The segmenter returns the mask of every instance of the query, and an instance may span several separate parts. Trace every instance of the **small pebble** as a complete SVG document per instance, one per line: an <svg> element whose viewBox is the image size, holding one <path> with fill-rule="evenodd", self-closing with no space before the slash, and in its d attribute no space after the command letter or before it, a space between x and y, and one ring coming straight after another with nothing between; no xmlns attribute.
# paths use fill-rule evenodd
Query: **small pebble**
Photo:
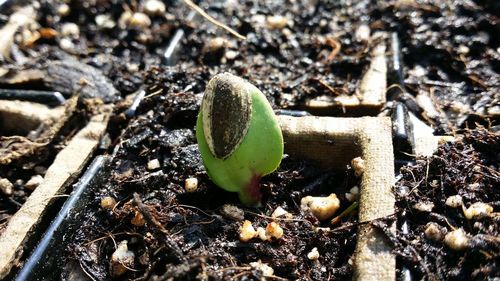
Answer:
<svg viewBox="0 0 500 281"><path fill-rule="evenodd" d="M244 219L244 211L236 206L229 204L224 204L221 209L221 213L224 217L238 221L243 221Z"/></svg>
<svg viewBox="0 0 500 281"><path fill-rule="evenodd" d="M225 52L225 58L228 60L233 60L237 57L239 53L237 51L229 50Z"/></svg>
<svg viewBox="0 0 500 281"><path fill-rule="evenodd" d="M447 233L444 239L444 243L450 248L453 250L458 251L464 250L468 247L469 243L469 239L467 235L463 229L460 228Z"/></svg>
<svg viewBox="0 0 500 281"><path fill-rule="evenodd" d="M307 255L308 259L311 260L315 261L316 260L319 258L319 253L316 247L314 247Z"/></svg>
<svg viewBox="0 0 500 281"><path fill-rule="evenodd" d="M345 194L346 199L350 202L352 202L358 200L359 196L359 187L357 186L355 186L351 188L348 193Z"/></svg>
<svg viewBox="0 0 500 281"><path fill-rule="evenodd" d="M157 0L147 0L144 5L144 11L147 15L152 16L161 15L165 13L166 12L166 8L165 4L161 1Z"/></svg>
<svg viewBox="0 0 500 281"><path fill-rule="evenodd" d="M140 29L144 29L150 26L151 25L151 21L149 17L145 14L144 13L136 12L137 13L133 13L129 19L127 21L127 25L130 27Z"/></svg>
<svg viewBox="0 0 500 281"><path fill-rule="evenodd" d="M45 179L41 176L39 175L35 175L31 177L31 178L27 183L26 181L25 188L26 188L30 190L33 190L37 188L44 180Z"/></svg>
<svg viewBox="0 0 500 281"><path fill-rule="evenodd" d="M185 180L185 184L184 186L186 191L189 192L195 192L197 190L198 186L198 179L194 177L190 177Z"/></svg>
<svg viewBox="0 0 500 281"><path fill-rule="evenodd" d="M491 205L481 202L476 202L469 206L469 208L463 210L464 214L464 215L468 220L475 219L479 219L483 217L487 216L493 212L493 208Z"/></svg>
<svg viewBox="0 0 500 281"><path fill-rule="evenodd" d="M80 36L80 30L77 24L70 22L66 22L68 23L64 23L61 28L61 34L66 37L77 38Z"/></svg>
<svg viewBox="0 0 500 281"><path fill-rule="evenodd" d="M276 218L283 217L289 219L290 219L294 216L281 207L277 207L273 212L271 215L272 218Z"/></svg>
<svg viewBox="0 0 500 281"><path fill-rule="evenodd" d="M452 101L450 105L450 110L455 113L459 114L463 114L471 112L470 111L470 106L461 102L454 100L456 101Z"/></svg>
<svg viewBox="0 0 500 281"><path fill-rule="evenodd" d="M364 42L369 41L370 37L370 27L366 24L362 24L356 29L354 37L356 41L359 41Z"/></svg>
<svg viewBox="0 0 500 281"><path fill-rule="evenodd" d="M128 11L124 11L120 16L119 20L118 18L118 23L119 27L123 29L126 28L132 16L132 12Z"/></svg>
<svg viewBox="0 0 500 281"><path fill-rule="evenodd" d="M13 192L13 185L8 179L2 178L0 180L0 191L6 195L11 196Z"/></svg>
<svg viewBox="0 0 500 281"><path fill-rule="evenodd" d="M147 164L147 170L155 170L161 167L160 161L157 159L154 159L150 160Z"/></svg>
<svg viewBox="0 0 500 281"><path fill-rule="evenodd" d="M116 201L113 197L107 196L105 197L103 197L100 202L100 205L103 209L112 210L115 206L117 202Z"/></svg>
<svg viewBox="0 0 500 281"><path fill-rule="evenodd" d="M287 38L291 37L293 34L293 32L288 28L283 28L282 30L282 34ZM303 58L305 59L308 57Z"/></svg>
<svg viewBox="0 0 500 281"><path fill-rule="evenodd" d="M313 231L317 233L320 232L329 232L332 230L328 227L314 227Z"/></svg>
<svg viewBox="0 0 500 281"><path fill-rule="evenodd" d="M444 236L443 231L442 233L440 226L436 223L432 222L428 222L430 223L427 223L426 228L424 232L426 238L431 240L438 241L442 240Z"/></svg>
<svg viewBox="0 0 500 281"><path fill-rule="evenodd" d="M270 237L271 238L280 239L283 237L284 231L279 224L275 222L272 222L267 225L265 230L266 236Z"/></svg>
<svg viewBox="0 0 500 281"><path fill-rule="evenodd" d="M419 202L414 205L413 208L421 212L431 212L434 207L434 203L430 202Z"/></svg>
<svg viewBox="0 0 500 281"><path fill-rule="evenodd" d="M239 237L240 241L244 242L248 242L249 241L257 236L257 233L253 226L251 222L247 220L246 219L243 223L243 224L239 229Z"/></svg>
<svg viewBox="0 0 500 281"><path fill-rule="evenodd" d="M462 196L458 195L455 195L448 197L445 202L446 205L450 207L455 208L461 207L463 203Z"/></svg>
<svg viewBox="0 0 500 281"><path fill-rule="evenodd" d="M139 64L135 63L128 63L126 64L127 70L127 71L132 72L138 72L139 70Z"/></svg>
<svg viewBox="0 0 500 281"><path fill-rule="evenodd" d="M131 251L129 251L127 246L128 242L125 240L120 242L117 248L113 253L111 257L110 264L110 270L111 276L116 277L121 276L129 270L128 268L134 268L134 264L135 254Z"/></svg>
<svg viewBox="0 0 500 281"><path fill-rule="evenodd" d="M270 239L266 233L266 230L262 227L258 227L256 231L257 233L257 237L263 241L266 241Z"/></svg>
<svg viewBox="0 0 500 281"><path fill-rule="evenodd" d="M361 157L357 157L353 159L352 158L351 165L354 170L355 174L357 177L361 177L364 172L365 168L365 162Z"/></svg>
<svg viewBox="0 0 500 281"><path fill-rule="evenodd" d="M205 51L211 53L219 51L221 49L225 48L226 44L226 40L224 38L220 37L214 37L216 38L212 38L207 41L204 47Z"/></svg>
<svg viewBox="0 0 500 281"><path fill-rule="evenodd" d="M337 194L333 194L333 193L326 197L317 197L307 196L301 199L301 208L304 212L310 210L313 215L319 220L325 220L330 218L333 216L340 206L340 202L336 195Z"/></svg>
<svg viewBox="0 0 500 281"><path fill-rule="evenodd" d="M70 13L70 6L64 3L60 5L59 5L56 10L58 15L62 17L68 16Z"/></svg>
<svg viewBox="0 0 500 281"><path fill-rule="evenodd" d="M267 27L270 29L282 29L288 25L288 20L286 17L278 15L274 15L276 16L268 16L266 19Z"/></svg>
<svg viewBox="0 0 500 281"><path fill-rule="evenodd" d="M271 267L266 264L262 263L260 260L257 262L251 262L250 265L253 268L261 271L264 277L270 277L274 275L274 271Z"/></svg>
<svg viewBox="0 0 500 281"><path fill-rule="evenodd" d="M75 46L71 39L67 38L61 38L61 40L59 42L59 46L60 46L62 50L69 52L71 52L70 53L75 51Z"/></svg>
<svg viewBox="0 0 500 281"><path fill-rule="evenodd" d="M102 29L111 29L115 27L117 25L111 16L112 15L107 14L100 14L95 17L96 26Z"/></svg>
<svg viewBox="0 0 500 281"><path fill-rule="evenodd" d="M427 73L427 69L420 65L416 65L413 69L411 69L408 71L411 75L416 77L419 78L424 77Z"/></svg>
<svg viewBox="0 0 500 281"><path fill-rule="evenodd" d="M470 49L466 46L464 45L460 45L457 50L458 53L461 54L465 55L469 53Z"/></svg>

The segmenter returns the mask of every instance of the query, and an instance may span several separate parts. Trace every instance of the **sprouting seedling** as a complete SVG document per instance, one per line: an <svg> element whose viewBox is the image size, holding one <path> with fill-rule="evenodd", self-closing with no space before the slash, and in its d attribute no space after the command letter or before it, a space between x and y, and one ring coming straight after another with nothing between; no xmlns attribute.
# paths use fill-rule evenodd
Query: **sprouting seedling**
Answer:
<svg viewBox="0 0 500 281"><path fill-rule="evenodd" d="M276 117L269 103L263 93L250 83L243 79L228 73L223 73L217 75L210 80L205 91L197 121L196 135L203 162L212 181L220 187L228 191L239 193L240 200L247 205L259 205L261 198L261 192L259 182L262 177L274 171L280 164L283 153L283 137Z"/></svg>

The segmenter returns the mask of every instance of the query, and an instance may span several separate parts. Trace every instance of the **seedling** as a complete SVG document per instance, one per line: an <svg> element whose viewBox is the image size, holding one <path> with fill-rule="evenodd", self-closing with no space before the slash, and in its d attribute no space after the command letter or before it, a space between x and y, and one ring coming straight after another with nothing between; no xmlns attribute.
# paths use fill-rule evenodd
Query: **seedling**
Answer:
<svg viewBox="0 0 500 281"><path fill-rule="evenodd" d="M206 170L212 181L220 187L228 191L239 193L239 198L244 204L254 206L259 204L261 199L261 192L259 182L262 177L274 171L280 164L284 149L282 133L275 115L268 101L261 91L245 80L241 78L228 73L223 73L217 75L210 80L205 91L197 121L196 132L197 141Z"/></svg>

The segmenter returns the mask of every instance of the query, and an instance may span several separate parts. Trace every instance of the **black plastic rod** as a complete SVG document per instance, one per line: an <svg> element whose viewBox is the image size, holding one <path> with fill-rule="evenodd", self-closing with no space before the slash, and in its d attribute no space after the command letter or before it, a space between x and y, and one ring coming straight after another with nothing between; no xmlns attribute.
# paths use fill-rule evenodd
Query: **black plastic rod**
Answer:
<svg viewBox="0 0 500 281"><path fill-rule="evenodd" d="M66 100L63 95L59 92L55 91L29 90L19 89L0 89L0 100L17 100L34 102L46 104L50 106L57 106L63 104Z"/></svg>

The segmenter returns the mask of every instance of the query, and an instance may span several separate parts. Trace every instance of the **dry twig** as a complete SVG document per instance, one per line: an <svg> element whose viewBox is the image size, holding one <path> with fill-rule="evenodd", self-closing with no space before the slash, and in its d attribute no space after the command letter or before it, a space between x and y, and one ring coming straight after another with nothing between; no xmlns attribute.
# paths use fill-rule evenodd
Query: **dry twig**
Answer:
<svg viewBox="0 0 500 281"><path fill-rule="evenodd" d="M133 193L133 203L137 208L142 215L146 222L151 225L156 227L153 233L158 241L164 244L169 251L177 260L182 262L186 261L186 259L176 242L172 239L170 234L161 224L151 213L146 206L142 201L138 193Z"/></svg>
<svg viewBox="0 0 500 281"><path fill-rule="evenodd" d="M220 27L232 34L236 37L241 40L246 40L246 37L237 32L233 29L217 20L211 16L206 13L203 9L190 0L183 0L184 3L197 12L202 16L212 23L219 27Z"/></svg>

